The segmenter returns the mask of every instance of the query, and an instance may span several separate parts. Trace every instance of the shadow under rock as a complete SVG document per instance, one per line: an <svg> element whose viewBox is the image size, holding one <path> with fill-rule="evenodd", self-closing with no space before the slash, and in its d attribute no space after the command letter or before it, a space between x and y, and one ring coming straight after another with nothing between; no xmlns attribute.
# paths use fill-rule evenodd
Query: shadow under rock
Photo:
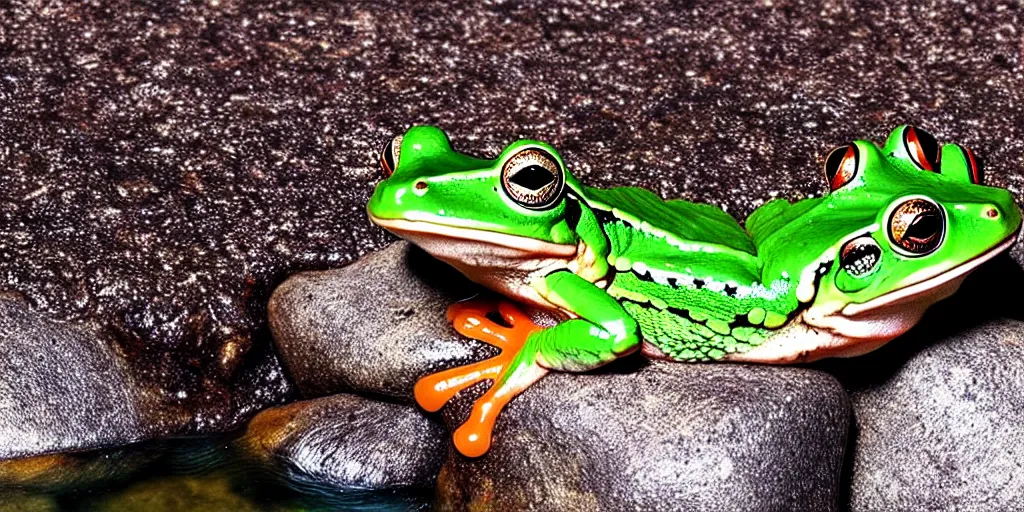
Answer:
<svg viewBox="0 0 1024 512"><path fill-rule="evenodd" d="M446 263L433 257L417 246L410 244L409 250L405 254L405 261L412 274L432 288L441 290L450 296L464 298L480 293L483 289L471 281L453 267Z"/></svg>

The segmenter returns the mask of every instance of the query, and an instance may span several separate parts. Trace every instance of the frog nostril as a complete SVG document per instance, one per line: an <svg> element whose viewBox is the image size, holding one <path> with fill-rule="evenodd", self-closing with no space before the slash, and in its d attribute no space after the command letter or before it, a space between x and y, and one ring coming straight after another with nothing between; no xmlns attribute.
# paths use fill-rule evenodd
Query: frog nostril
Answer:
<svg viewBox="0 0 1024 512"><path fill-rule="evenodd" d="M427 183L424 181L418 181L414 184L414 188L421 193L427 189L428 187Z"/></svg>
<svg viewBox="0 0 1024 512"><path fill-rule="evenodd" d="M985 215L989 218L991 219L995 219L999 218L1000 214L997 208L993 207L990 207L985 210Z"/></svg>

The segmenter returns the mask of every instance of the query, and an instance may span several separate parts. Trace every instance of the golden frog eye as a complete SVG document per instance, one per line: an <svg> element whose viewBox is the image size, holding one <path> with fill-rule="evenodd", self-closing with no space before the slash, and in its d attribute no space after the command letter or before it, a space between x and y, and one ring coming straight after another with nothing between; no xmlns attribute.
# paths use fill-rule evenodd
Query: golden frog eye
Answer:
<svg viewBox="0 0 1024 512"><path fill-rule="evenodd" d="M910 256L921 256L931 253L939 247L943 240L945 228L944 215L939 206L929 200L921 198L913 198L900 203L892 212L889 218L889 232L891 240L898 251Z"/></svg>
<svg viewBox="0 0 1024 512"><path fill-rule="evenodd" d="M859 162L859 153L856 144L849 144L849 145L837 148L831 152L826 159L824 168L827 182L830 190L834 192L851 181L857 174Z"/></svg>
<svg viewBox="0 0 1024 512"><path fill-rule="evenodd" d="M923 170L936 172L939 170L940 148L935 138L927 131L908 126L904 129L903 136L903 140L904 148L912 161L917 167Z"/></svg>
<svg viewBox="0 0 1024 512"><path fill-rule="evenodd" d="M398 135L388 142L381 152L379 162L381 168L386 178L391 176L396 169L399 161L400 152L402 140L402 135Z"/></svg>
<svg viewBox="0 0 1024 512"><path fill-rule="evenodd" d="M873 238L869 235L865 235L851 240L844 245L840 251L840 264L843 269L852 276L857 278L865 276L871 273L876 267L880 261L882 256L881 249Z"/></svg>
<svg viewBox="0 0 1024 512"><path fill-rule="evenodd" d="M547 152L539 148L527 148L517 153L506 161L502 169L501 176L502 187L507 196L518 204L526 208L536 210L549 208L555 205L560 197L564 183L564 174L557 160Z"/></svg>

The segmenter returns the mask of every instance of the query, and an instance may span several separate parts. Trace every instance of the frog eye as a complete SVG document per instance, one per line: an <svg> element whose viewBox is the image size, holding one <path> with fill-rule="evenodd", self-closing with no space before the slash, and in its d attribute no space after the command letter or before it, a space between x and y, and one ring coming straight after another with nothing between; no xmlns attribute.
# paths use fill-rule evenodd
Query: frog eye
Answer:
<svg viewBox="0 0 1024 512"><path fill-rule="evenodd" d="M552 155L540 148L530 148L520 151L506 161L501 172L501 178L503 189L507 196L519 205L529 209L545 209L555 205L560 196L564 183L564 174L559 163Z"/></svg>
<svg viewBox="0 0 1024 512"><path fill-rule="evenodd" d="M850 275L857 278L865 276L871 273L877 266L881 259L882 253L881 249L876 241L870 235L865 235L848 241L840 250L840 266Z"/></svg>
<svg viewBox="0 0 1024 512"><path fill-rule="evenodd" d="M940 207L931 201L923 198L914 198L904 201L894 208L889 217L889 231L890 239L894 245L894 249L908 256L922 256L930 253L937 249L942 243L945 229L944 215Z"/></svg>
<svg viewBox="0 0 1024 512"><path fill-rule="evenodd" d="M397 167L399 160L402 139L402 135L398 135L388 142L381 152L379 159L379 163L386 177L390 177L394 172Z"/></svg>
<svg viewBox="0 0 1024 512"><path fill-rule="evenodd" d="M830 153L826 160L824 169L826 177L830 190L834 192L854 179L857 173L859 164L859 150L855 144L849 144L849 145L837 148Z"/></svg>
<svg viewBox="0 0 1024 512"><path fill-rule="evenodd" d="M940 153L940 147L934 137L927 131L908 126L904 129L902 139L905 151L909 156L911 160L918 168L928 171L938 171L939 167Z"/></svg>
<svg viewBox="0 0 1024 512"><path fill-rule="evenodd" d="M980 168L972 151L965 147L958 144L955 146L960 150L967 165L970 181L975 184L982 184L983 179Z"/></svg>

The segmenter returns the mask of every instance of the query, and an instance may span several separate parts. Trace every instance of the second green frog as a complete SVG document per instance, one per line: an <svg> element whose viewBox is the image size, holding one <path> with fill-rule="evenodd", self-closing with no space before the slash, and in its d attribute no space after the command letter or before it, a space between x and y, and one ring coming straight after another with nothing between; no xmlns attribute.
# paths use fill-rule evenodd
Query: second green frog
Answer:
<svg viewBox="0 0 1024 512"><path fill-rule="evenodd" d="M466 456L482 456L489 448L495 419L506 403L550 370L587 371L642 348L646 355L682 361L725 361L789 363L858 355L873 350L911 328L930 305L952 294L971 270L1013 245L1022 218L1008 190L983 186L973 153L958 144L940 145L928 132L908 126L897 127L882 147L861 139L833 151L824 162L828 195L796 202L773 200L754 211L742 226L728 214L710 205L663 199L640 188L595 189L578 183L552 146L527 139L510 144L496 159L479 159L454 151L441 129L413 127L386 145L379 162L387 177L376 189L367 207L372 221L457 268L471 279L510 298L559 313L566 320L548 329L536 325L511 303L466 302L453 305L448 314L458 332L501 348L496 358L430 375L416 383L416 399L426 410L438 410L459 391L488 378L495 383L475 404L469 420L454 433L455 447Z"/></svg>

